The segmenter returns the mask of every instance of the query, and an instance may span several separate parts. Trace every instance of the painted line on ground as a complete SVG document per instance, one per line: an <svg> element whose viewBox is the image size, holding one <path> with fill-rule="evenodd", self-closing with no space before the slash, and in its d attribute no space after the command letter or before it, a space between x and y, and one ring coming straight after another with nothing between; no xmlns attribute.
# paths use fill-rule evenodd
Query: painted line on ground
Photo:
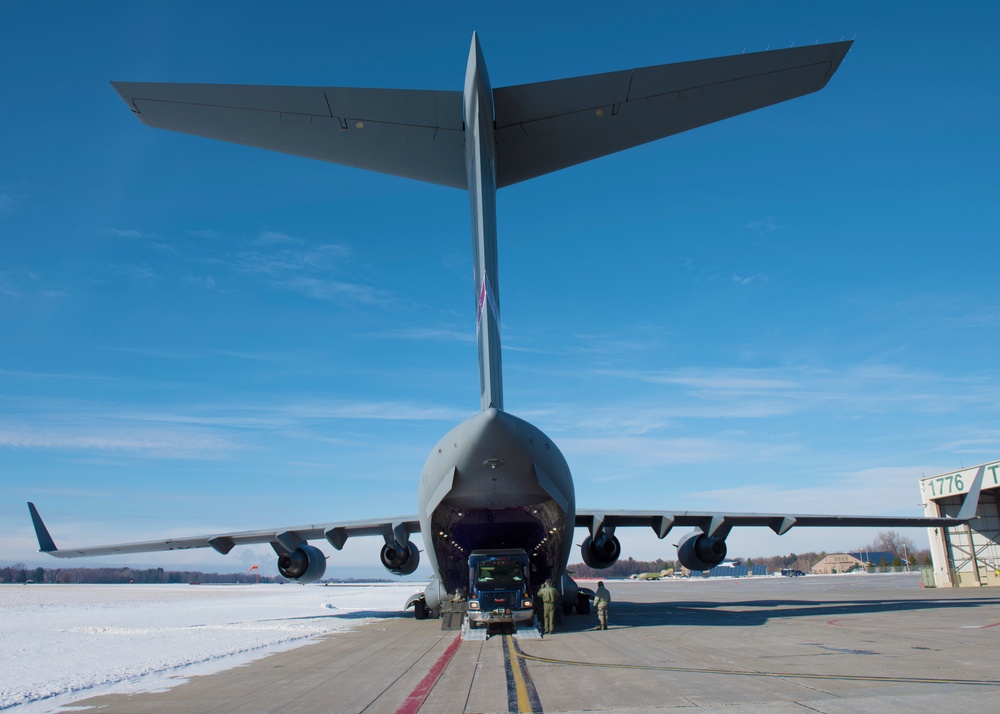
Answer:
<svg viewBox="0 0 1000 714"><path fill-rule="evenodd" d="M885 626L868 624L868 617L863 622L861 618L853 617L830 620L826 623L830 626L847 628L868 629L897 630L901 629L925 631L934 630L975 629L987 629L1000 626L1000 622L995 622L984 625L962 625L945 627L937 626L906 626L904 629L899 626Z"/></svg>
<svg viewBox="0 0 1000 714"><path fill-rule="evenodd" d="M690 667L646 665L622 663L606 663L566 660L537 656L519 652L519 657L526 660L555 665L668 672L709 674L735 676L792 679L797 679L915 684L945 684L975 686L1000 686L1000 680L980 680L953 678L945 678L834 674L795 672L776 672Z"/></svg>
<svg viewBox="0 0 1000 714"><path fill-rule="evenodd" d="M427 674L417 685L395 714L416 714L437 682L447 666L457 651L462 642L461 635L456 635L455 639L438 659Z"/></svg>
<svg viewBox="0 0 1000 714"><path fill-rule="evenodd" d="M507 683L508 701L508 710L520 714L539 713L543 711L538 695L525 663L525 659L512 635L506 634L503 640L504 660Z"/></svg>

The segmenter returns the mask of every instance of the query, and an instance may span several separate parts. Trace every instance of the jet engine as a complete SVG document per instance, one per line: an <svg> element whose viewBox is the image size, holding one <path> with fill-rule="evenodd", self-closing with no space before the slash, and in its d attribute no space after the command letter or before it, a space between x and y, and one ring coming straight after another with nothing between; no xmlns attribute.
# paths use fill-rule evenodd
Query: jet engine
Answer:
<svg viewBox="0 0 1000 714"><path fill-rule="evenodd" d="M385 544L381 551L380 558L383 566L392 573L396 575L408 575L413 573L419 565L419 552L413 541L408 541L405 550L400 548L397 544Z"/></svg>
<svg viewBox="0 0 1000 714"><path fill-rule="evenodd" d="M701 530L695 530L684 537L678 545L678 559L684 567L694 571L708 570L722 562L727 554L727 546L723 537L705 535Z"/></svg>
<svg viewBox="0 0 1000 714"><path fill-rule="evenodd" d="M315 582L322 578L325 572L326 564L326 556L317 548L308 544L304 544L292 552L280 555L278 559L278 569L281 575L289 579L306 584Z"/></svg>
<svg viewBox="0 0 1000 714"><path fill-rule="evenodd" d="M596 569L603 569L612 566L618 559L621 554L621 547L619 541L615 535L602 534L595 540L589 535L581 546L582 558L585 564Z"/></svg>

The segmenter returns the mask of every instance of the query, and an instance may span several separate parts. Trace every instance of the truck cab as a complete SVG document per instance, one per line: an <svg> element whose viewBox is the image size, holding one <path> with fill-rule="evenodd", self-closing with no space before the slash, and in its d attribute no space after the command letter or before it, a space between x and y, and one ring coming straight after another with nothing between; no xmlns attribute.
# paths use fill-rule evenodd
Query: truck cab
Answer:
<svg viewBox="0 0 1000 714"><path fill-rule="evenodd" d="M472 551L469 556L469 588L468 609L469 625L474 628L482 624L530 622L534 616L533 596L528 577L529 561L527 553L521 549L489 549Z"/></svg>

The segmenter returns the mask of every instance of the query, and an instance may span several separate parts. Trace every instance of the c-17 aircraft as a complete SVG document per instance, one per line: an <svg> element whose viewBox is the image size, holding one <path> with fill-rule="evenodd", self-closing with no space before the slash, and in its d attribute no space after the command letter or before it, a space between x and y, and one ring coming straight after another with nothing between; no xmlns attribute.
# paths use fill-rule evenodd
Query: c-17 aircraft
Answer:
<svg viewBox="0 0 1000 714"><path fill-rule="evenodd" d="M529 555L532 587L551 577L567 599L586 597L566 573L576 527L588 531L581 547L583 561L596 569L612 566L622 552L616 529L628 527L651 527L661 540L676 527L694 527L677 544L677 560L690 570L705 570L724 561L727 537L736 526L768 526L780 536L796 526L951 527L974 518L983 474L981 467L957 516L939 518L674 511L619 511L577 508L570 468L554 442L533 425L503 410L496 216L496 189L596 158L823 89L853 43L839 42L656 66L492 89L478 37L473 33L463 91L116 82L112 84L140 121L150 126L292 154L468 190L471 206L481 411L449 431L431 451L421 472L416 515L296 526L80 548L58 549L33 504L28 504L41 551L64 558L210 547L224 555L238 545L268 543L275 549L281 575L306 584L320 580L326 571L326 556L308 541L324 539L339 551L351 536L383 536L381 562L392 574L414 573L421 555L409 536L422 533L432 576L426 589L407 600L419 619L438 613L445 597L468 587L468 555L480 549L520 549Z"/></svg>

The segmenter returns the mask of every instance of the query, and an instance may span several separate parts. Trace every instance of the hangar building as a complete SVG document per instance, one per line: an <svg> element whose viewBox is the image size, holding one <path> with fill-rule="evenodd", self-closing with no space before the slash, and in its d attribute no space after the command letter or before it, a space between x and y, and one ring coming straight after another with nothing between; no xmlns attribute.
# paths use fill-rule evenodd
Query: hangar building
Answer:
<svg viewBox="0 0 1000 714"><path fill-rule="evenodd" d="M948 528L929 528L929 536L935 583L937 587L974 587L1000 584L1000 462L982 464L985 469L976 518L967 524ZM969 489L980 465L938 475L921 478L920 485L925 516L957 516L964 495Z"/></svg>

